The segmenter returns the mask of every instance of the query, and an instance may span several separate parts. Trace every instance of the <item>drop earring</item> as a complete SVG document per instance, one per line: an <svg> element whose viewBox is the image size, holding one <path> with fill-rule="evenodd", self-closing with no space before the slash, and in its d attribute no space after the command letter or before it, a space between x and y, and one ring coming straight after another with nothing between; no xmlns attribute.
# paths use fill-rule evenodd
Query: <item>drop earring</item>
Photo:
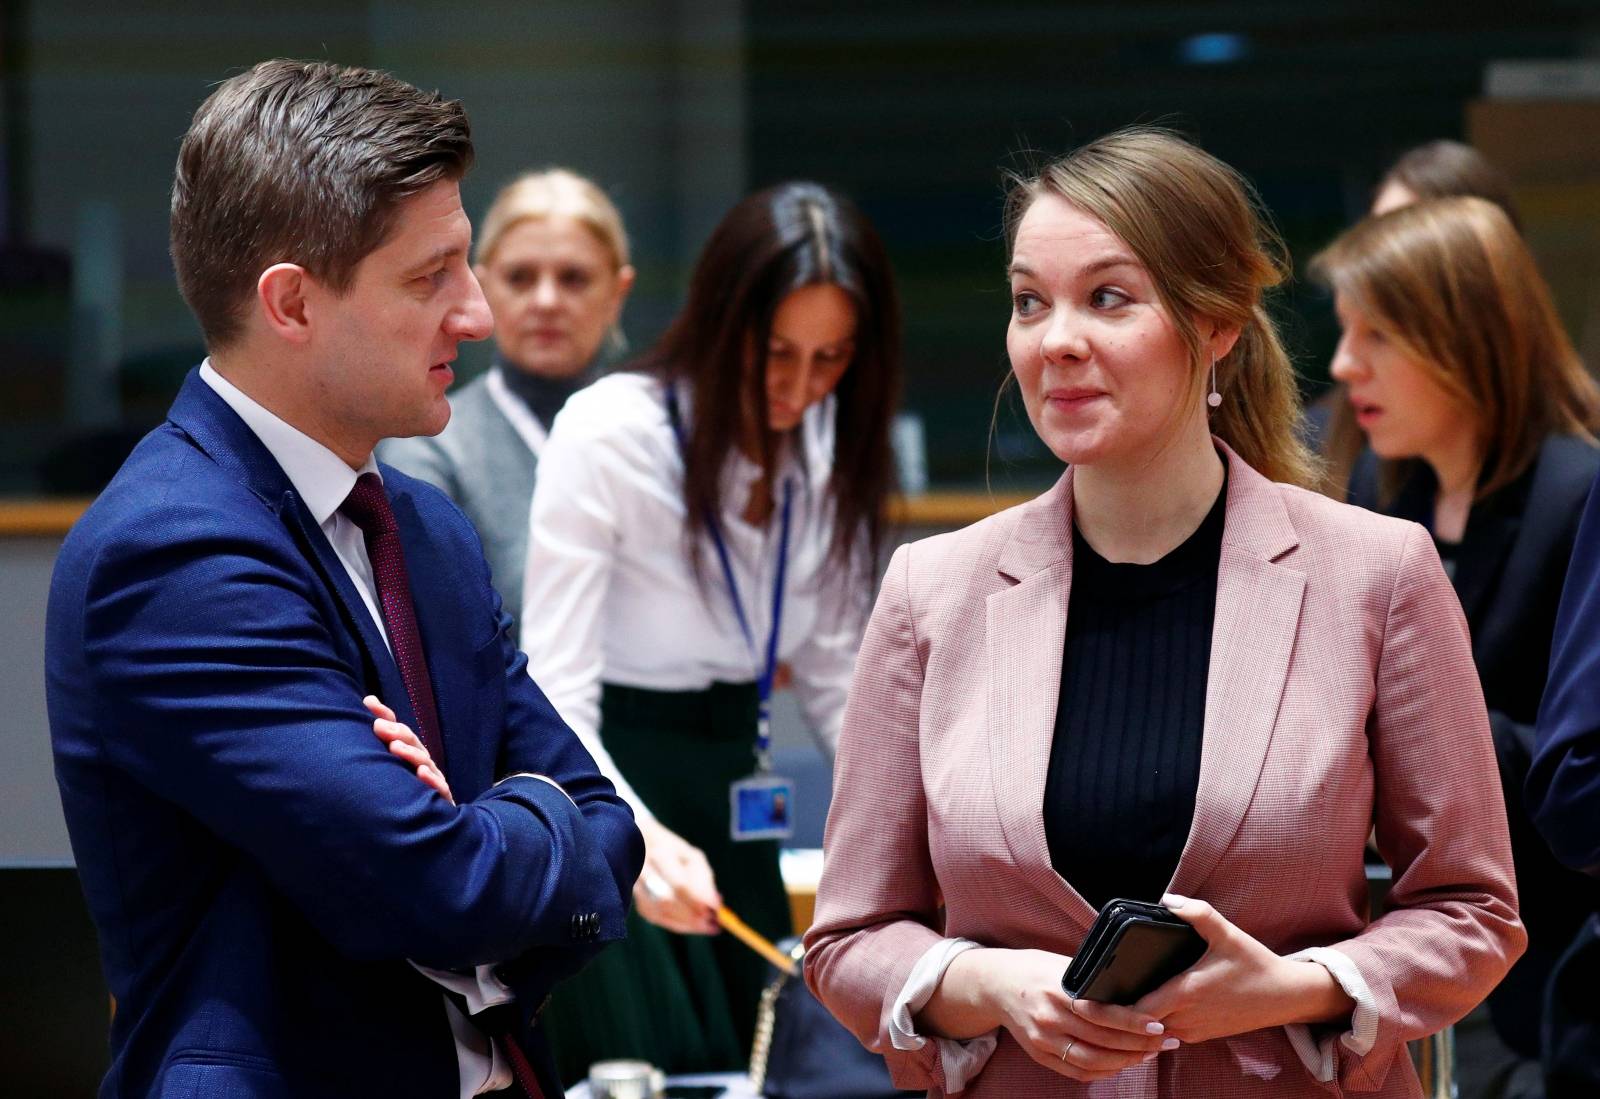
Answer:
<svg viewBox="0 0 1600 1099"><path fill-rule="evenodd" d="M1217 388L1216 377L1216 358L1214 353L1211 358L1211 380L1210 391L1206 399L1208 406L1214 409L1220 406L1223 398Z"/></svg>

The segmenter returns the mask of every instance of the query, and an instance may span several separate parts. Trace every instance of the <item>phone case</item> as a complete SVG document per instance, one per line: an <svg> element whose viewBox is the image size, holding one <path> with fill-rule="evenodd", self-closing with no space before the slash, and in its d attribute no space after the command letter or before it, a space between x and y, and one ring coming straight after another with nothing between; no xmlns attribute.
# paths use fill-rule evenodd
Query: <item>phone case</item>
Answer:
<svg viewBox="0 0 1600 1099"><path fill-rule="evenodd" d="M1197 962L1207 949L1204 939L1191 926L1163 907L1119 898L1109 902L1101 911L1074 960L1062 979L1063 988L1072 997L1125 1005L1129 1005Z"/></svg>

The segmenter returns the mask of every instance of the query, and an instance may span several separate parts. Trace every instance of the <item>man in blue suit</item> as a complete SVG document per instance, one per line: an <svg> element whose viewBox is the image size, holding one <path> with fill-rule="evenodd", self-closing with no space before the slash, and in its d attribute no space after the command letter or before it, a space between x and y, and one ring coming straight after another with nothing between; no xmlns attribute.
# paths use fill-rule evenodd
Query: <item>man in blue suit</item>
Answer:
<svg viewBox="0 0 1600 1099"><path fill-rule="evenodd" d="M202 104L181 147L172 203L172 252L181 288L205 334L209 358L185 383L165 424L145 438L64 543L50 590L46 663L51 728L63 805L116 1006L104 1096L451 1098L509 1089L552 1099L560 1093L537 1029L537 1012L552 985L620 936L643 848L629 811L527 675L471 526L443 494L372 460L379 438L438 433L450 415L444 395L459 342L489 336L492 318L467 262L471 231L457 189L473 153L462 108L378 72L275 60L226 81Z"/></svg>
<svg viewBox="0 0 1600 1099"><path fill-rule="evenodd" d="M1574 544L1553 639L1549 678L1538 718L1535 752L1526 783L1526 800L1532 819L1557 858L1575 869L1600 876L1600 484L1591 490ZM1600 1093L1600 1004L1594 991L1600 984L1600 914L1587 922L1556 967L1547 991L1544 1061L1547 1099L1590 1099Z"/></svg>

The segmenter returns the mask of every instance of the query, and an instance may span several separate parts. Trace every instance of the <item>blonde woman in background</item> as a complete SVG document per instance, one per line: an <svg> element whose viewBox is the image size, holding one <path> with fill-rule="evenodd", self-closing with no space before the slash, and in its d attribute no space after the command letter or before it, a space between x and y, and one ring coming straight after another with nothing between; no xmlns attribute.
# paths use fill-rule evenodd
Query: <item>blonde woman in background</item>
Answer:
<svg viewBox="0 0 1600 1099"><path fill-rule="evenodd" d="M1528 951L1489 998L1488 1009L1503 1051L1480 1024L1459 1033L1464 1098L1540 1095L1536 1080L1525 1088L1515 1077L1536 1077L1544 1035L1551 975L1589 917L1600 910L1600 882L1558 864L1533 826L1523 798L1560 600L1586 495L1600 467L1594 432L1600 424L1600 395L1568 340L1529 250L1504 208L1480 198L1457 197L1421 201L1366 220L1344 234L1314 261L1314 269L1332 289L1343 333L1330 370L1347 392L1350 411L1369 448L1356 458L1346 488L1349 502L1420 523L1430 531L1469 622L1476 665L1489 711L1507 809Z"/></svg>
<svg viewBox="0 0 1600 1099"><path fill-rule="evenodd" d="M1034 430L1068 468L1053 490L969 528L902 547L892 560L863 642L845 716L806 978L820 999L863 1041L884 1052L898 1086L981 1099L1171 1099L1421 1095L1404 1043L1458 1019L1487 993L1524 946L1489 733L1460 610L1424 530L1307 492L1315 466L1296 436L1297 385L1262 298L1283 276L1282 250L1234 170L1165 131L1136 128L1093 141L1014 189L1009 207L1010 361ZM1069 998L1061 979L1101 906L1114 897L1163 902L1210 944L1205 957L1132 1007ZM1390 912L1370 920L1363 850L1370 830L1395 872Z"/></svg>
<svg viewBox="0 0 1600 1099"><path fill-rule="evenodd" d="M440 487L463 509L481 537L497 589L519 632L529 513L539 455L553 419L570 395L591 381L607 351L621 352L620 315L635 278L622 218L614 205L596 183L560 168L523 175L499 192L478 233L474 269L495 318L496 357L491 369L451 394L452 418L441 435L388 441L379 450L380 459Z"/></svg>

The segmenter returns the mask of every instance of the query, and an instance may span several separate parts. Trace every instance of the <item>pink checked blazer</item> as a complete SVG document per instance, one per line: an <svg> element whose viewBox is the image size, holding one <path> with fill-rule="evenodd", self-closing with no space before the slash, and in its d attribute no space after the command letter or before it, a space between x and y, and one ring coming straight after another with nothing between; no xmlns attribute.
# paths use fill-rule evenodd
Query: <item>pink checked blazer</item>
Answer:
<svg viewBox="0 0 1600 1099"><path fill-rule="evenodd" d="M1484 706L1459 605L1424 529L1266 480L1231 453L1196 813L1170 891L1201 898L1278 953L1330 946L1351 960L1378 1003L1376 1039L1363 1056L1335 1041L1335 1080L1321 1084L1295 1053L1283 1027L1186 1046L1096 1085L1078 1084L1034 1064L1003 1029L993 1058L960 1094L974 1099L1080 1096L1102 1099L1422 1094L1403 1043L1443 1028L1482 1000L1523 950L1505 816ZM1041 808L1058 699L1072 570L1070 469L1049 493L963 530L904 546L894 555L863 643L847 708L806 975L815 993L863 1042L885 1054L897 1085L946 1095L937 1042L898 1052L888 1040L888 1014L918 957L947 934L992 946L1075 953L1096 912L1050 865ZM1395 875L1387 914L1369 923L1363 849L1371 829Z"/></svg>

